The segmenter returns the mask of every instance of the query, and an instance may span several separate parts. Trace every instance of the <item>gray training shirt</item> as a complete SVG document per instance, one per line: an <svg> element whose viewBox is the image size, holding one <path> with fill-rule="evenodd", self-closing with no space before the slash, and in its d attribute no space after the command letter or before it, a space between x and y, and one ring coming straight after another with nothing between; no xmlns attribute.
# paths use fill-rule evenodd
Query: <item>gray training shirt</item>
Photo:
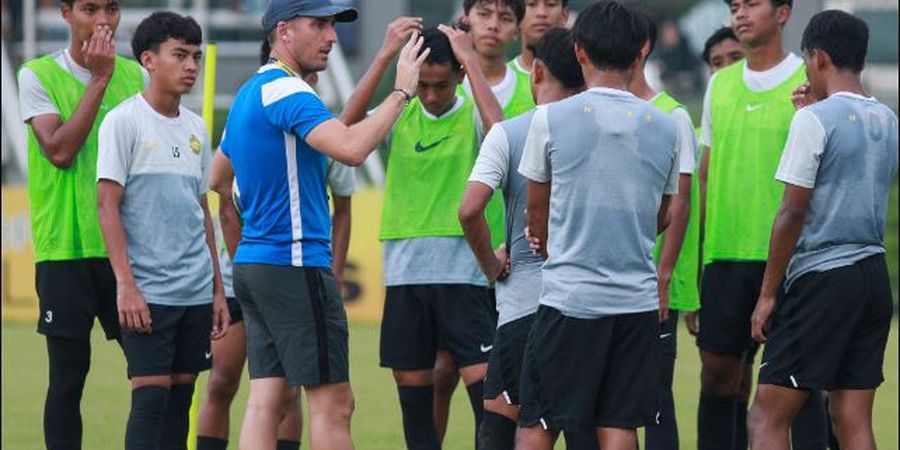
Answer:
<svg viewBox="0 0 900 450"><path fill-rule="evenodd" d="M496 282L497 307L499 312L498 327L533 313L537 310L541 287L541 267L544 261L541 257L534 255L525 239L524 230L526 226L527 180L516 171L519 166L534 111L534 109L515 118L503 122L492 128L485 138L469 180L471 182L479 182L495 190L502 189L506 209L505 218L507 242L511 269L508 278Z"/></svg>
<svg viewBox="0 0 900 450"><path fill-rule="evenodd" d="M626 91L604 88L593 88L583 93L553 104L539 107L533 118L519 172L535 182L551 182L549 217L548 259L543 268L543 286L540 303L558 310L565 316L587 319L656 310L658 306L656 267L652 255L657 235L657 216L663 196L677 194L678 170L678 134L672 117Z"/></svg>
<svg viewBox="0 0 900 450"><path fill-rule="evenodd" d="M788 139L776 176L778 181L813 190L801 235L786 273L787 286L806 273L829 270L850 265L869 256L884 253L885 216L890 188L897 176L898 162L898 123L896 115L887 107L873 99L849 93L841 92L797 112L793 118Z"/></svg>

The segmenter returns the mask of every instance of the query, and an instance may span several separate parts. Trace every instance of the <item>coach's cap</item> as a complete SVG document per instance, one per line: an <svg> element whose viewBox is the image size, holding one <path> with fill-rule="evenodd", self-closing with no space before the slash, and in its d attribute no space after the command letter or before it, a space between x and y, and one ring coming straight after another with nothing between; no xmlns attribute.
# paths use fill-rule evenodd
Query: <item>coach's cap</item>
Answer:
<svg viewBox="0 0 900 450"><path fill-rule="evenodd" d="M266 10L262 18L262 26L267 34L276 27L279 21L287 21L299 16L312 17L327 17L334 16L337 22L351 22L357 20L358 12L354 7L337 5L329 0L270 0Z"/></svg>

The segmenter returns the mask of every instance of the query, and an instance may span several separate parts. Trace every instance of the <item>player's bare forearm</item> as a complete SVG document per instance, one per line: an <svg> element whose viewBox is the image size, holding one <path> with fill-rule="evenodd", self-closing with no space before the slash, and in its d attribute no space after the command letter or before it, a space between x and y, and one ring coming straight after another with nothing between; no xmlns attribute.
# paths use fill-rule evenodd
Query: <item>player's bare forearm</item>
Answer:
<svg viewBox="0 0 900 450"><path fill-rule="evenodd" d="M476 58L471 58L462 63L471 85L474 99L482 120L483 128L483 133L486 135L493 125L504 120L502 109L480 67Z"/></svg>
<svg viewBox="0 0 900 450"><path fill-rule="evenodd" d="M706 146L701 146L701 159L698 172L699 192L699 205L696 206L699 208L699 241L702 248L705 232L706 202L709 162L711 149ZM702 250L700 254L702 260Z"/></svg>
<svg viewBox="0 0 900 450"><path fill-rule="evenodd" d="M51 114L36 116L29 121L40 147L49 161L55 166L61 169L66 169L71 166L84 143L96 120L98 111L109 80L101 78L92 78L86 87L83 95L73 115L64 123L59 115Z"/></svg>
<svg viewBox="0 0 900 450"><path fill-rule="evenodd" d="M664 234L663 244L658 265L661 276L671 276L678 259L683 243L689 220L691 207L690 196L691 176L683 173L679 178L679 193L673 197L669 209L670 223Z"/></svg>
<svg viewBox="0 0 900 450"><path fill-rule="evenodd" d="M359 81L356 87L347 102L339 118L340 121L349 126L359 122L365 118L368 110L368 107L374 97L375 92L385 72L389 66L393 55L381 51L376 56L369 68Z"/></svg>
<svg viewBox="0 0 900 450"><path fill-rule="evenodd" d="M766 268L760 293L760 297L775 297L783 280L785 272L802 230L805 216L812 190L794 186L787 184L783 197L782 204L776 216L772 229Z"/></svg>
<svg viewBox="0 0 900 450"><path fill-rule="evenodd" d="M98 183L98 212L100 225L106 246L109 260L119 286L135 287L136 285L127 255L127 247L124 229L121 219L120 210L121 201L124 195L124 188L114 181L102 179Z"/></svg>
<svg viewBox="0 0 900 450"><path fill-rule="evenodd" d="M498 268L498 262L492 247L490 232L484 213L493 191L490 187L482 183L473 181L468 183L458 213L458 217L466 239L482 270L489 279L495 278Z"/></svg>
<svg viewBox="0 0 900 450"><path fill-rule="evenodd" d="M338 120L330 120L314 128L307 136L307 143L315 149L337 161L350 166L360 166L368 156L388 134L405 106L405 99L400 92L394 90L369 117L348 127Z"/></svg>
<svg viewBox="0 0 900 450"><path fill-rule="evenodd" d="M352 199L348 195L347 197L334 195L333 198L333 204L334 212L332 220L332 233L333 271L337 280L342 281L348 255L349 245L351 233L352 213Z"/></svg>
<svg viewBox="0 0 900 450"><path fill-rule="evenodd" d="M241 238L241 224L239 215L233 200L233 185L234 177L233 168L229 160L220 149L213 157L210 169L210 189L217 193L219 197L219 208L218 212L220 224L229 256L233 259L239 242Z"/></svg>
<svg viewBox="0 0 900 450"><path fill-rule="evenodd" d="M542 183L531 180L528 180L527 187L527 204L526 211L527 221L531 236L539 240L540 245L540 249L539 253L546 256L547 251L548 228L551 185L549 182Z"/></svg>

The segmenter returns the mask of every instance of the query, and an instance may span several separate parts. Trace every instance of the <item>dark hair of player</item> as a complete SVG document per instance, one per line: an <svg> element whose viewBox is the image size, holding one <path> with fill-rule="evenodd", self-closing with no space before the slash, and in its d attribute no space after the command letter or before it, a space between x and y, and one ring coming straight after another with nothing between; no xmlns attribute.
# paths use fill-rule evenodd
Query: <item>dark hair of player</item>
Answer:
<svg viewBox="0 0 900 450"><path fill-rule="evenodd" d="M172 12L162 11L155 12L143 20L138 26L132 38L132 52L136 59L140 62L142 52L149 50L157 53L160 45L171 38L181 41L189 45L199 45L202 41L202 30L195 20L189 16L182 16Z"/></svg>
<svg viewBox="0 0 900 450"><path fill-rule="evenodd" d="M521 22L524 17L526 8L524 0L463 0L463 9L465 14L468 15L472 8L477 5L486 5L495 4L499 7L508 7L512 9L516 17L517 22ZM564 2L564 7L565 5L567 2Z"/></svg>
<svg viewBox="0 0 900 450"><path fill-rule="evenodd" d="M602 1L592 5L580 13L573 28L574 40L583 48L591 62L600 70L627 70L637 58L643 45L646 33L644 24L640 17L625 6L615 1Z"/></svg>
<svg viewBox="0 0 900 450"><path fill-rule="evenodd" d="M726 40L732 40L739 42L732 28L727 26L724 26L715 31L707 40L703 48L702 58L707 65L711 64L710 55L713 47Z"/></svg>
<svg viewBox="0 0 900 450"><path fill-rule="evenodd" d="M862 20L846 12L835 10L829 10L818 13L811 18L802 36L801 49L805 52L819 50L828 54L836 68L850 70L858 74L864 69L869 37L869 30L867 24Z"/></svg>
<svg viewBox="0 0 900 450"><path fill-rule="evenodd" d="M573 89L581 87L585 84L581 68L575 56L572 31L564 28L554 28L547 31L534 47L534 58L540 61L546 66L550 73L568 89Z"/></svg>
<svg viewBox="0 0 900 450"><path fill-rule="evenodd" d="M432 50L426 58L424 62L427 64L449 64L453 70L458 71L462 70L462 66L454 55L450 42L447 36L436 28L432 27L422 31L423 43L421 52L427 48Z"/></svg>
<svg viewBox="0 0 900 450"><path fill-rule="evenodd" d="M647 12L639 10L635 12L641 19L644 23L645 35L644 42L649 41L650 49L648 54L653 52L658 38L658 27L655 21Z"/></svg>
<svg viewBox="0 0 900 450"><path fill-rule="evenodd" d="M793 0L770 0L771 3L774 9L780 6L786 5L792 8L793 2ZM730 6L734 0L724 0L724 3Z"/></svg>

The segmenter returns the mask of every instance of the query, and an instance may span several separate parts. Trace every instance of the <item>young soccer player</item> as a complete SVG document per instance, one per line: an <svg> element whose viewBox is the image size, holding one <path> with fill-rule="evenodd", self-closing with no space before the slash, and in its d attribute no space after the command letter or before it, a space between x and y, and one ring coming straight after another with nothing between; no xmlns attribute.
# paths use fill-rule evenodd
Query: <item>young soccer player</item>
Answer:
<svg viewBox="0 0 900 450"><path fill-rule="evenodd" d="M669 211L670 224L665 233L657 239L654 257L657 263L659 297L660 301L659 358L659 414L656 421L646 425L646 445L647 450L668 449L677 449L679 445L678 432L672 388L677 347L677 330L679 311L691 312L699 309L698 269L699 261L699 209L691 207L698 201L699 185L693 181L693 174L696 168L696 146L694 126L685 107L665 92L657 92L650 87L645 78L643 69L656 44L657 26L648 14L640 14L645 22L646 38L641 53L641 69L635 72L629 84L629 89L635 96L649 102L659 110L672 115L676 123L679 143L679 192L672 199Z"/></svg>
<svg viewBox="0 0 900 450"><path fill-rule="evenodd" d="M169 12L154 13L139 24L132 39L132 52L150 74L150 84L146 90L122 103L109 113L100 128L97 175L100 222L117 283L119 317L123 327L122 337L132 388L132 401L125 438L125 449L182 448L187 438L189 408L197 374L210 367L210 340L226 335L229 318L216 256L215 238L206 201L208 167L211 155L204 124L200 117L180 105L181 97L189 92L196 81L201 55L202 32L195 20Z"/></svg>
<svg viewBox="0 0 900 450"><path fill-rule="evenodd" d="M747 364L751 362L759 346L750 338L750 318L762 281L768 247L768 233L783 189L773 178L794 111L790 98L792 91L805 82L802 58L783 50L782 30L791 15L792 0L734 0L730 2L732 28L746 51L746 60L720 70L711 77L705 97L700 141L703 153L700 172L701 188L701 214L704 218L700 323L697 343L701 351L701 392L698 416L698 446L701 450L746 448L746 414L750 383L745 374ZM808 408L798 415L794 434L796 448L824 448L826 418L821 399L811 397Z"/></svg>
<svg viewBox="0 0 900 450"><path fill-rule="evenodd" d="M559 27L565 27L569 18L568 0L524 0L525 12L519 24L520 54L509 61L508 66L514 70L517 78L517 82L521 79L530 80L532 74L531 71L534 59L534 48L548 30Z"/></svg>
<svg viewBox="0 0 900 450"><path fill-rule="evenodd" d="M875 390L883 380L882 366L893 310L892 294L884 254L885 218L890 188L897 178L898 117L887 107L867 95L860 80L868 47L868 27L862 20L842 11L824 11L812 17L803 35L802 47L809 84L797 92L816 102L796 112L776 176L786 187L774 224L763 284L752 320L753 338L767 343L759 373L759 385L750 414L751 449L790 449L789 427L811 392L828 391L832 419L841 448L876 449L871 420ZM783 279L786 292L778 295Z"/></svg>
<svg viewBox="0 0 900 450"><path fill-rule="evenodd" d="M659 307L656 268L651 255L657 234L667 225L669 201L678 188L678 134L674 119L628 92L628 81L641 66L641 50L644 45L645 25L639 16L618 2L599 2L581 12L574 27L575 50L589 91L540 108L533 115L519 172L528 179L527 213L529 229L549 256L542 269L543 281L540 302L526 346L521 380L518 449L551 449L559 430L580 429L595 430L599 446L605 450L633 449L637 443L635 429L653 421L657 413L657 358L651 357L657 348Z"/></svg>
<svg viewBox="0 0 900 450"><path fill-rule="evenodd" d="M525 227L526 179L516 172L520 162L533 111L496 125L486 136L469 180L459 211L459 218L469 245L488 280L496 283L499 316L484 388L485 419L479 431L480 450L513 450L518 413L520 373L525 344L538 303L541 287L540 269L544 259L532 253L524 234ZM532 89L539 105L561 100L584 90L584 79L574 53L571 31L557 28L547 31L534 47ZM496 254L491 245L490 231L484 213L495 190L504 193L507 245Z"/></svg>
<svg viewBox="0 0 900 450"><path fill-rule="evenodd" d="M39 312L37 331L45 336L48 359L49 378L44 407L43 429L45 446L48 450L81 448L82 430L80 403L91 357L90 333L96 316L108 340L119 339L120 331L116 309L116 285L99 226L96 206L97 130L107 112L126 99L141 91L147 78L138 64L116 55L115 35L120 19L120 3L116 0L61 0L60 13L69 26L70 43L68 48L25 63L18 75L19 101L28 136L28 187Z"/></svg>
<svg viewBox="0 0 900 450"><path fill-rule="evenodd" d="M711 74L740 60L745 58L745 49L737 39L731 27L726 26L717 30L709 37L705 43L702 58L709 68Z"/></svg>
<svg viewBox="0 0 900 450"><path fill-rule="evenodd" d="M306 393L310 422L310 441L313 449L352 449L349 426L353 408L353 397L349 382L347 318L331 270L330 228L325 181L326 156L349 165L360 165L386 135L418 85L419 67L430 52L426 49L419 55L423 40L414 32L400 53L394 89L372 116L349 127L333 117L302 77L325 69L330 49L336 41L335 22L356 20L357 10L322 0L296 1L278 0L270 2L262 21L275 61L264 66L240 88L229 115L221 148L233 166L241 200L243 225L241 238L234 260L234 287L244 315L250 377L250 397L241 432L241 449L273 449L276 445L278 424L283 416L284 390L302 386Z"/></svg>

